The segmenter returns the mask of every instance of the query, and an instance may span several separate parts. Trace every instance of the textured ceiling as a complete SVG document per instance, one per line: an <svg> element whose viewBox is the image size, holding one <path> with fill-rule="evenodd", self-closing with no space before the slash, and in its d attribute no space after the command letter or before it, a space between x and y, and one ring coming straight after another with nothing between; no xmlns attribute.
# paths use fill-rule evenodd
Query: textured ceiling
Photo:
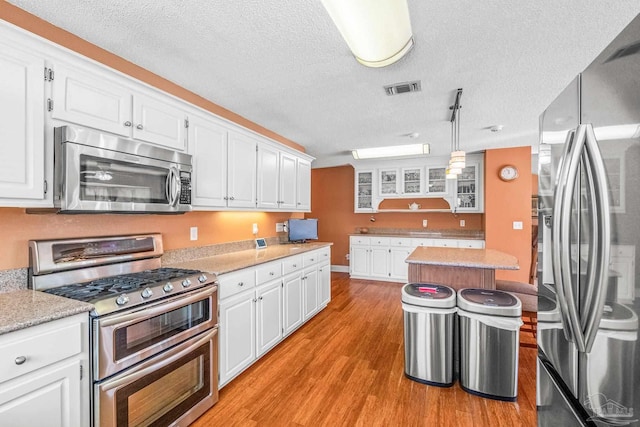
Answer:
<svg viewBox="0 0 640 427"><path fill-rule="evenodd" d="M430 142L433 155L447 155L450 147L449 105L453 104L456 88L463 87L460 144L465 151L537 144L538 115L583 68L640 12L639 0L542 0L523 2L492 0L427 1L408 0L416 46L402 61L379 70L358 65L319 1L277 0L9 0L17 6L176 83L303 146L317 159L313 167L344 164L352 161L347 149L419 142ZM422 80L422 92L387 97L382 86L412 80ZM504 131L492 134L487 127L504 124ZM421 135L413 141L404 136L414 131Z"/></svg>

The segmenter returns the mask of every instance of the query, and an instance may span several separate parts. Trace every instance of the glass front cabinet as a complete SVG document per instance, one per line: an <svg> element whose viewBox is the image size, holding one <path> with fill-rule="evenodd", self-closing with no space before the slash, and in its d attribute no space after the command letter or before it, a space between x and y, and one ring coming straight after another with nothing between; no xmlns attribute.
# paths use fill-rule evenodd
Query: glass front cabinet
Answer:
<svg viewBox="0 0 640 427"><path fill-rule="evenodd" d="M458 175L455 188L456 194L455 202L457 203L456 211L463 212L483 212L483 199L482 195L483 187L483 179L482 166L480 162L467 160L465 169L463 168L462 173Z"/></svg>
<svg viewBox="0 0 640 427"><path fill-rule="evenodd" d="M355 175L355 212L373 212L374 170L364 170L360 171L356 170Z"/></svg>
<svg viewBox="0 0 640 427"><path fill-rule="evenodd" d="M402 189L401 193L404 195L423 195L423 187L422 183L423 179L423 172L424 168L420 167L411 167L407 168L402 168Z"/></svg>
<svg viewBox="0 0 640 427"><path fill-rule="evenodd" d="M446 176L446 166L426 166L426 193L431 196L435 196L437 195L444 196L449 193Z"/></svg>

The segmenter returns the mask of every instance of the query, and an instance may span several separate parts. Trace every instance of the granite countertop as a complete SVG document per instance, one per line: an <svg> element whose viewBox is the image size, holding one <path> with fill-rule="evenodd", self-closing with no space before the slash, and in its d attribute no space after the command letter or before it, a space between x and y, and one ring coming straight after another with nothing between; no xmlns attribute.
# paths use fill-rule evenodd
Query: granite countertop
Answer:
<svg viewBox="0 0 640 427"><path fill-rule="evenodd" d="M86 303L41 292L32 290L17 290L0 294L0 334L11 332L54 320L93 310L93 305Z"/></svg>
<svg viewBox="0 0 640 427"><path fill-rule="evenodd" d="M384 237L417 238L427 238L450 239L480 240L484 240L485 236L483 231L442 230L438 231L419 231L411 230L403 231L399 230L389 231L384 231L372 230L367 233L358 232L350 234L350 236L367 236Z"/></svg>
<svg viewBox="0 0 640 427"><path fill-rule="evenodd" d="M186 261L167 264L166 267L171 267L201 270L219 275L265 263L271 261L329 246L333 243L315 242L311 243L273 245L261 250L254 249L239 251Z"/></svg>
<svg viewBox="0 0 640 427"><path fill-rule="evenodd" d="M417 247L409 256L405 261L410 264L417 264L458 267L465 267L487 269L514 270L518 270L519 266L516 257L496 250L488 249L452 248L428 247Z"/></svg>

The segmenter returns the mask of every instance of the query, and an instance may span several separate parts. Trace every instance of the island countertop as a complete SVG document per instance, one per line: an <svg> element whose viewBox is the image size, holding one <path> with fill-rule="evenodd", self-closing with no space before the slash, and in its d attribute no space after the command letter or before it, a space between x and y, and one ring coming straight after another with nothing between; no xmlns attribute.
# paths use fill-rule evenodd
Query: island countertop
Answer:
<svg viewBox="0 0 640 427"><path fill-rule="evenodd" d="M496 250L488 249L454 248L432 247L417 247L409 256L405 261L410 264L416 264L440 266L455 267L464 267L484 269L517 270L519 269L517 258L511 255Z"/></svg>

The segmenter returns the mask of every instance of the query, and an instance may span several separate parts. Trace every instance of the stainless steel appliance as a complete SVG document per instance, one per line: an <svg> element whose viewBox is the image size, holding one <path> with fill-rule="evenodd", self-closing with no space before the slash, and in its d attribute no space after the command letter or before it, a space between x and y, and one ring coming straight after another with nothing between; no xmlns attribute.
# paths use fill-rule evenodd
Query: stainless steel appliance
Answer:
<svg viewBox="0 0 640 427"><path fill-rule="evenodd" d="M79 212L166 213L182 213L191 210L191 185L192 159L191 155L79 127L63 126L54 129L54 200L55 206L65 213Z"/></svg>
<svg viewBox="0 0 640 427"><path fill-rule="evenodd" d="M538 361L538 422L540 426L555 425L571 426L594 425L639 425L640 397L640 355L637 338L639 300L636 285L640 284L636 271L640 230L638 219L640 211L640 36L640 14L627 27L558 97L540 117L539 180L539 246L542 250L539 275L539 310Z"/></svg>
<svg viewBox="0 0 640 427"><path fill-rule="evenodd" d="M456 309L456 291L447 286L415 283L408 283L402 289L402 304L404 316L405 375L410 379L427 384L448 387L454 384L454 352Z"/></svg>
<svg viewBox="0 0 640 427"><path fill-rule="evenodd" d="M29 241L30 255L29 284L33 289L94 304L95 308L91 313L90 341L92 390L91 395L93 426L145 426L188 425L218 400L218 363L217 288L214 275L192 270L161 268L160 257L164 251L160 234L137 235L78 239Z"/></svg>
<svg viewBox="0 0 640 427"><path fill-rule="evenodd" d="M518 382L519 342L519 330L523 323L521 318L522 304L517 297L507 292L496 290L467 288L459 290L457 297L460 350L460 385L466 391L479 396L506 401L513 401L517 400Z"/></svg>

